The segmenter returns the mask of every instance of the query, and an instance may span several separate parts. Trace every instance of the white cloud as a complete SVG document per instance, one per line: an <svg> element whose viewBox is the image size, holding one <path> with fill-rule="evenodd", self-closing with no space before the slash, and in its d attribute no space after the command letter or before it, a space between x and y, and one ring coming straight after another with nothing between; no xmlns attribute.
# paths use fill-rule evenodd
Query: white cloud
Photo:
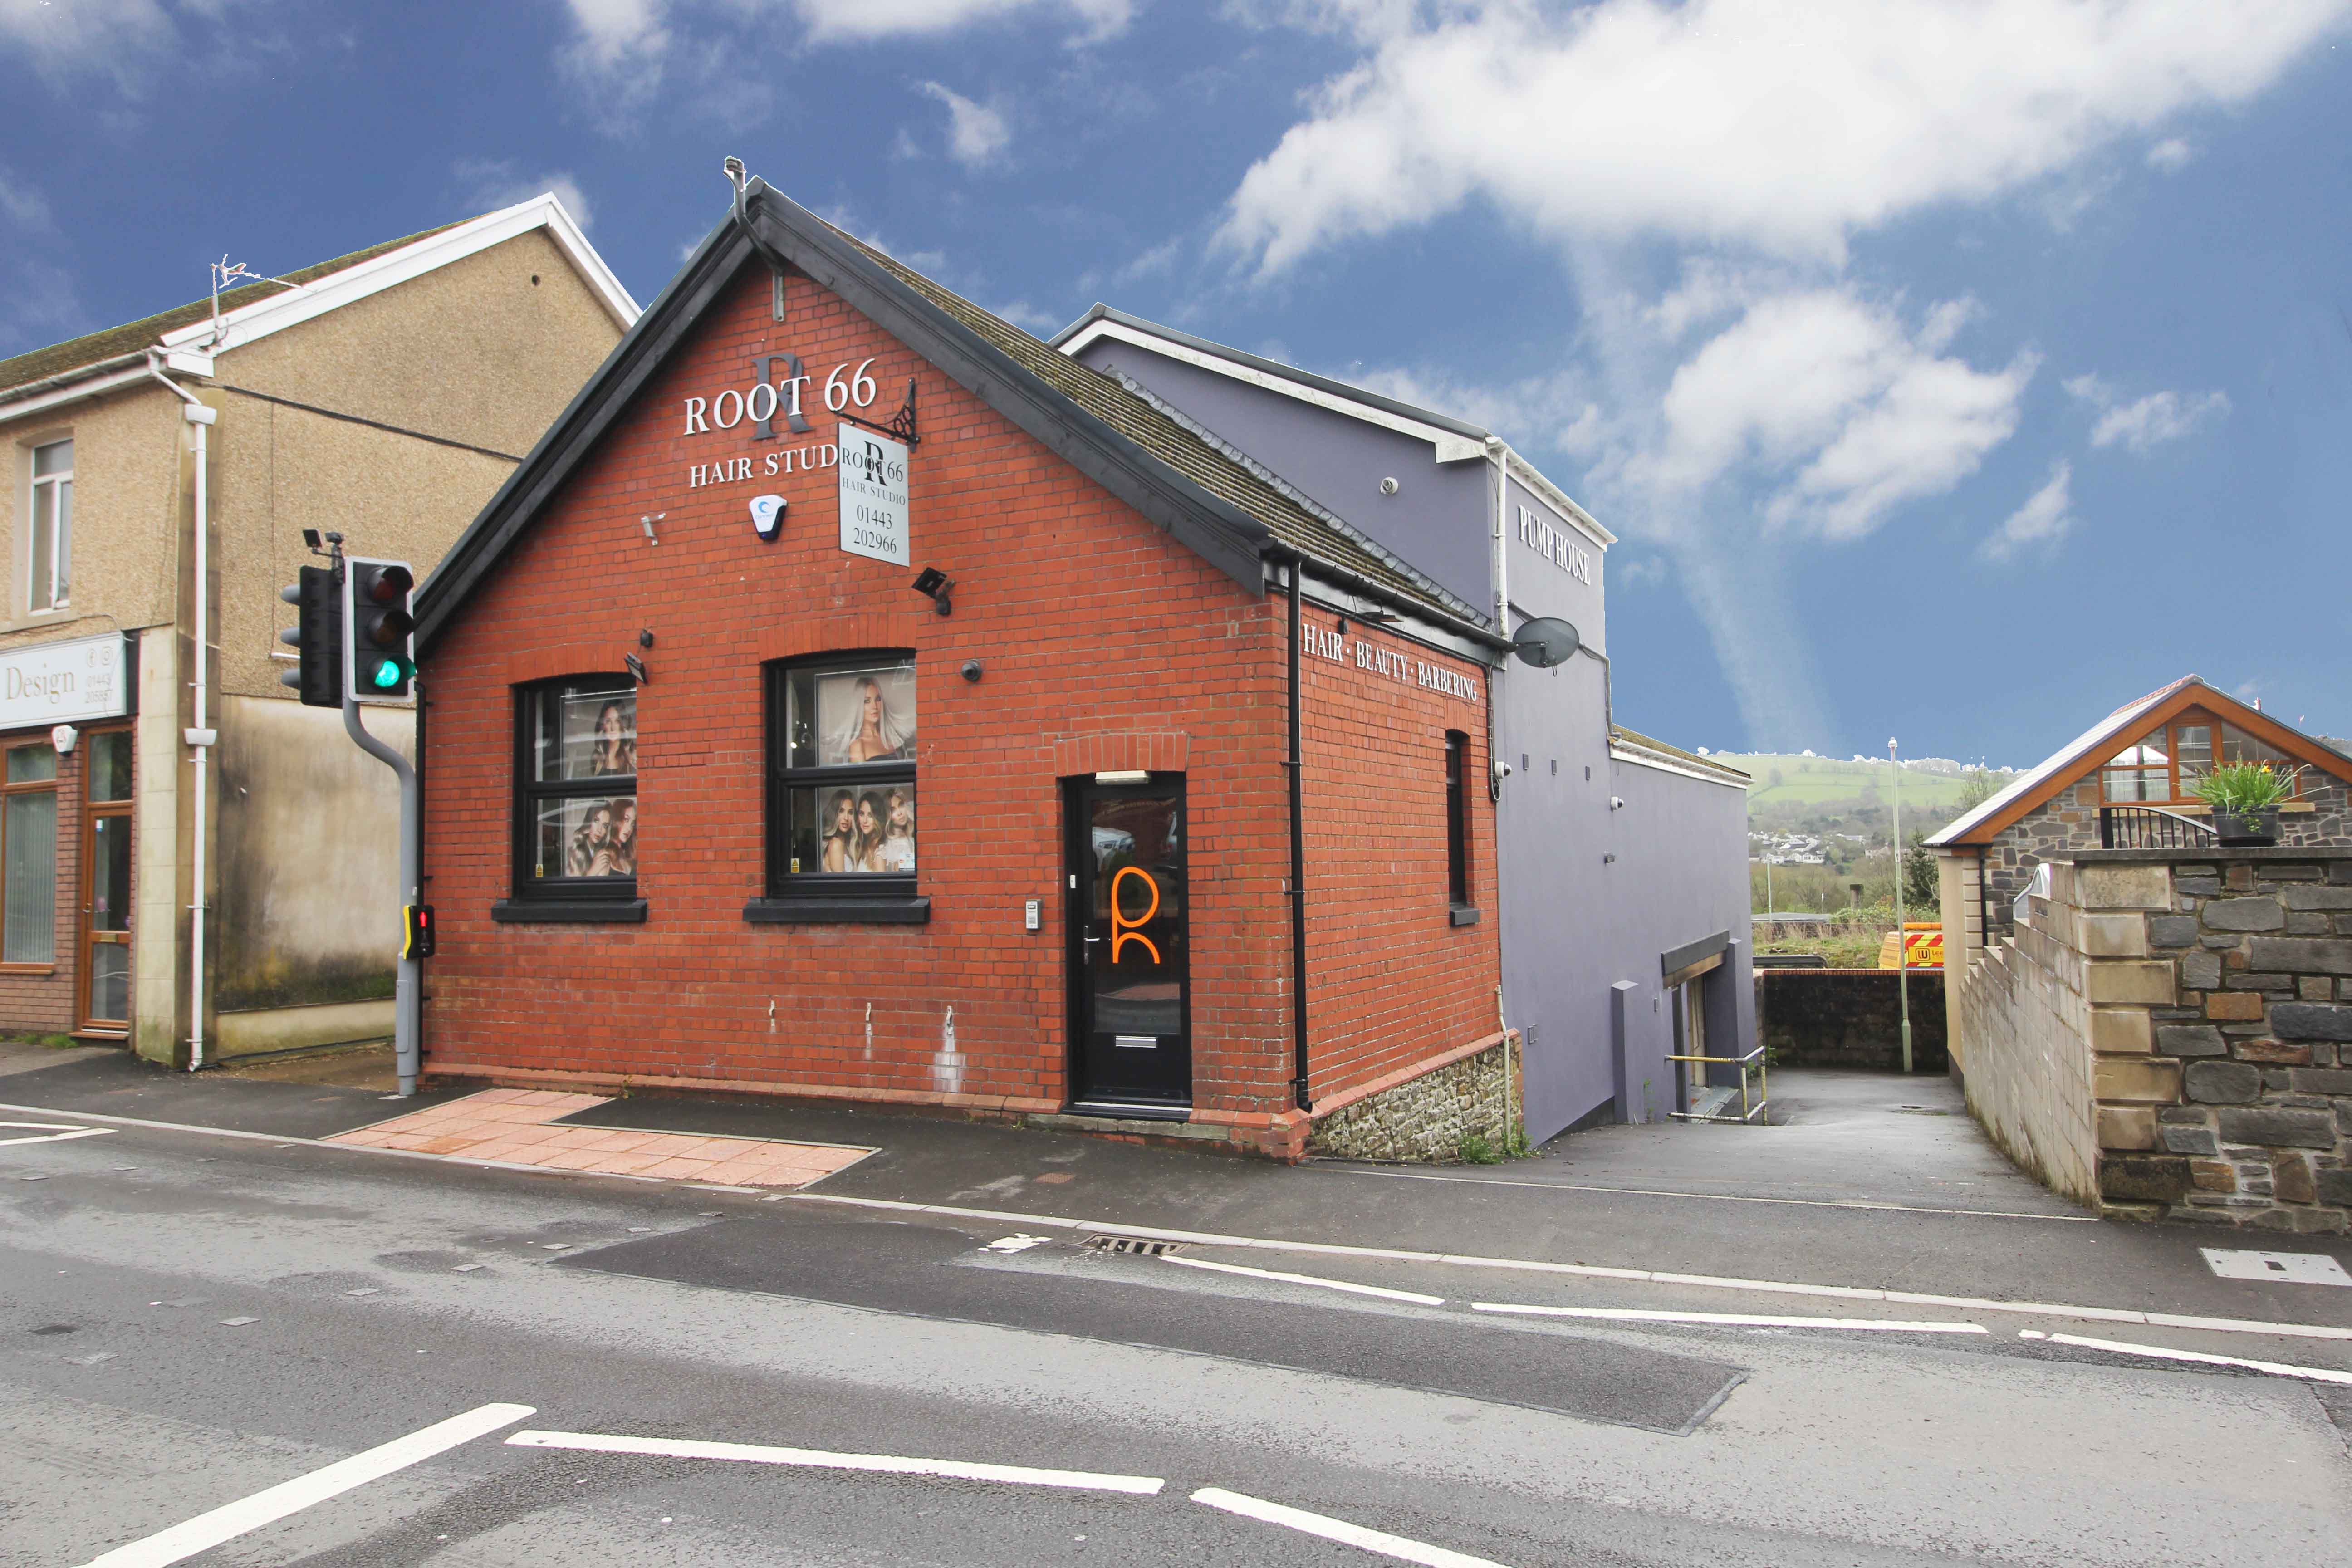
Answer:
<svg viewBox="0 0 2352 1568"><path fill-rule="evenodd" d="M1769 523L1799 526L1834 541L1863 537L1903 502L1949 491L2016 429L2019 400L2036 366L2032 355L2021 355L1999 371L1983 371L1941 353L1970 310L1963 301L1937 306L1916 334L1895 314L1843 289L1826 288L1762 298L1676 370L1661 403L1663 440L1630 462L1626 477L1654 493L1691 495L1736 469L1779 487L1764 511Z"/></svg>
<svg viewBox="0 0 2352 1568"><path fill-rule="evenodd" d="M2025 549L2054 544L2069 532L2076 521L2071 511L2071 463L2062 460L2053 466L2051 479L2006 520L1984 543L1981 552L1993 561L2008 561Z"/></svg>
<svg viewBox="0 0 2352 1568"><path fill-rule="evenodd" d="M2229 6L2142 0L1610 0L1562 13L1528 0L1454 1L1433 26L1414 25L1409 8L1361 5L1313 9L1380 23L1370 56L1316 91L1309 113L1244 176L1220 239L1269 273L1339 239L1423 222L1480 196L1544 234L1575 243L1660 237L1835 261L1853 233L1942 203L1984 201L2030 185L2184 110L2250 99L2348 14L2343 0L2245 0Z"/></svg>
<svg viewBox="0 0 2352 1568"><path fill-rule="evenodd" d="M1662 558L1650 557L1631 560L1611 569L1611 574L1619 588L1630 588L1650 586L1663 583L1667 574L1667 564Z"/></svg>
<svg viewBox="0 0 2352 1568"><path fill-rule="evenodd" d="M955 161L970 168L995 163L1009 147L1013 132L1003 111L972 100L935 81L919 82L919 90L946 106L949 112L948 152Z"/></svg>
<svg viewBox="0 0 2352 1568"><path fill-rule="evenodd" d="M513 160L462 160L452 170L461 187L464 200L486 211L508 206L551 191L583 230L592 224L591 205L574 175L566 170L525 176Z"/></svg>
<svg viewBox="0 0 2352 1568"><path fill-rule="evenodd" d="M133 87L147 62L173 48L179 36L173 18L157 0L79 0L55 5L47 0L0 0L0 43L28 60L53 82L89 73L113 77L120 87Z"/></svg>
<svg viewBox="0 0 2352 1568"><path fill-rule="evenodd" d="M2186 140L2175 137L2164 140L2151 146L2147 155L2147 163L2152 168L2167 174L2178 172L2191 160L2194 151Z"/></svg>
<svg viewBox="0 0 2352 1568"><path fill-rule="evenodd" d="M1038 337L1044 337L1059 329L1065 324L1065 320L1034 306L1024 299L990 307L992 313Z"/></svg>
<svg viewBox="0 0 2352 1568"><path fill-rule="evenodd" d="M2112 386L2093 374L2069 378L2063 384L2069 395L2102 411L2090 435L2093 447L2102 448L2121 443L2136 455L2146 456L2157 446L2188 437L2205 425L2228 415L2231 405L2223 392L2184 393L2166 389L2126 404L2121 403Z"/></svg>
<svg viewBox="0 0 2352 1568"><path fill-rule="evenodd" d="M1123 31L1132 18L1135 0L794 0L794 7L808 27L810 39L816 42L861 42L890 37L940 35L980 23L1007 19L1023 13L1061 14L1077 26L1077 41L1097 42Z"/></svg>
<svg viewBox="0 0 2352 1568"><path fill-rule="evenodd" d="M625 129L667 82L696 80L704 93L699 106L743 124L755 123L766 110L766 95L748 93L740 79L743 53L772 42L779 15L796 19L808 44L858 44L901 37L933 37L988 22L1013 21L1035 14L1073 25L1073 43L1095 43L1121 33L1132 18L1137 0L565 0L574 34L558 53L562 67L593 99L600 130ZM0 0L0 15L9 6L38 4L40 0ZM110 5L151 4L152 0L102 0Z"/></svg>

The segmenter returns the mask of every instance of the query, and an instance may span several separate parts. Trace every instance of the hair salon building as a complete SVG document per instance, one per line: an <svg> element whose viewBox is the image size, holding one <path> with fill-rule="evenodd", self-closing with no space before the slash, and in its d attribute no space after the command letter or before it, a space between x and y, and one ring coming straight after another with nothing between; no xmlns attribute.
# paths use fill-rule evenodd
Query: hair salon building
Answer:
<svg viewBox="0 0 2352 1568"><path fill-rule="evenodd" d="M1524 1054L1528 1131L1674 1109L1669 1042L1706 1016L1714 1047L1748 1036L1744 779L1610 725L1599 603L1605 531L1488 434L1274 367L1206 375L1275 398L1260 418L1180 384L1216 349L1123 320L1116 367L1066 340L1063 353L959 299L754 183L746 211L716 229L474 523L420 593L427 885L441 932L427 974L426 1070L519 1083L689 1087L1147 1124L1296 1156L1320 1119ZM1576 619L1587 650L1556 669L1513 661L1511 635L1533 615Z"/></svg>

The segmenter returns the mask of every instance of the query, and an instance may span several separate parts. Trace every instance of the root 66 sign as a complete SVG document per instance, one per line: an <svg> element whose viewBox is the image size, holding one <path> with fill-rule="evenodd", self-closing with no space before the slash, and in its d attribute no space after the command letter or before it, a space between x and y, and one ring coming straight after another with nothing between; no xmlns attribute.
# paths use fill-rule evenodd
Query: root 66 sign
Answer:
<svg viewBox="0 0 2352 1568"><path fill-rule="evenodd" d="M901 443L845 422L839 427L836 439L841 551L903 565L910 563L907 447Z"/></svg>

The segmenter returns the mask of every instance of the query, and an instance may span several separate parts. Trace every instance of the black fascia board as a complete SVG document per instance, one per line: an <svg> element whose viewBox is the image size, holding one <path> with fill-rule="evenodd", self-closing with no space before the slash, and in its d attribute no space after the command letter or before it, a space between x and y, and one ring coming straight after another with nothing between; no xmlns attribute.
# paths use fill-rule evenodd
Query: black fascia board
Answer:
<svg viewBox="0 0 2352 1568"><path fill-rule="evenodd" d="M1443 428L1463 437L1483 441L1494 434L1486 428L1422 406L1412 405L1339 381L1174 329L1097 302L1085 315L1055 333L1047 342L1056 351L1094 321L1107 320L1218 358L1377 409Z"/></svg>
<svg viewBox="0 0 2352 1568"><path fill-rule="evenodd" d="M453 613L474 593L542 507L552 499L723 289L752 250L730 216L710 232L507 479L417 589L415 642L420 651L429 647Z"/></svg>
<svg viewBox="0 0 2352 1568"><path fill-rule="evenodd" d="M1263 592L1262 550L1273 538L1266 525L1205 490L1037 377L857 250L814 216L764 184L754 184L748 209L772 249L1113 494L1251 591ZM416 639L421 649L428 647L541 510L556 494L757 251L730 214L712 231L497 492L418 591Z"/></svg>
<svg viewBox="0 0 2352 1568"><path fill-rule="evenodd" d="M831 227L772 187L757 189L749 208L751 221L773 245L779 233L792 243L773 246L799 268L1065 460L1254 593L1263 591L1262 552L1274 536L1265 524L1201 487L1052 386L873 261Z"/></svg>

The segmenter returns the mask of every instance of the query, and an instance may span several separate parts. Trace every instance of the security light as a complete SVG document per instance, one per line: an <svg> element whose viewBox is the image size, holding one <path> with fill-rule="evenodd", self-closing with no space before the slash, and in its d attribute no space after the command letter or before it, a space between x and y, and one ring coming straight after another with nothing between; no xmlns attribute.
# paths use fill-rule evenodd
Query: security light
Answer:
<svg viewBox="0 0 2352 1568"><path fill-rule="evenodd" d="M926 566L910 584L916 592L932 599L937 613L943 616L951 614L951 594L954 581L938 569Z"/></svg>

